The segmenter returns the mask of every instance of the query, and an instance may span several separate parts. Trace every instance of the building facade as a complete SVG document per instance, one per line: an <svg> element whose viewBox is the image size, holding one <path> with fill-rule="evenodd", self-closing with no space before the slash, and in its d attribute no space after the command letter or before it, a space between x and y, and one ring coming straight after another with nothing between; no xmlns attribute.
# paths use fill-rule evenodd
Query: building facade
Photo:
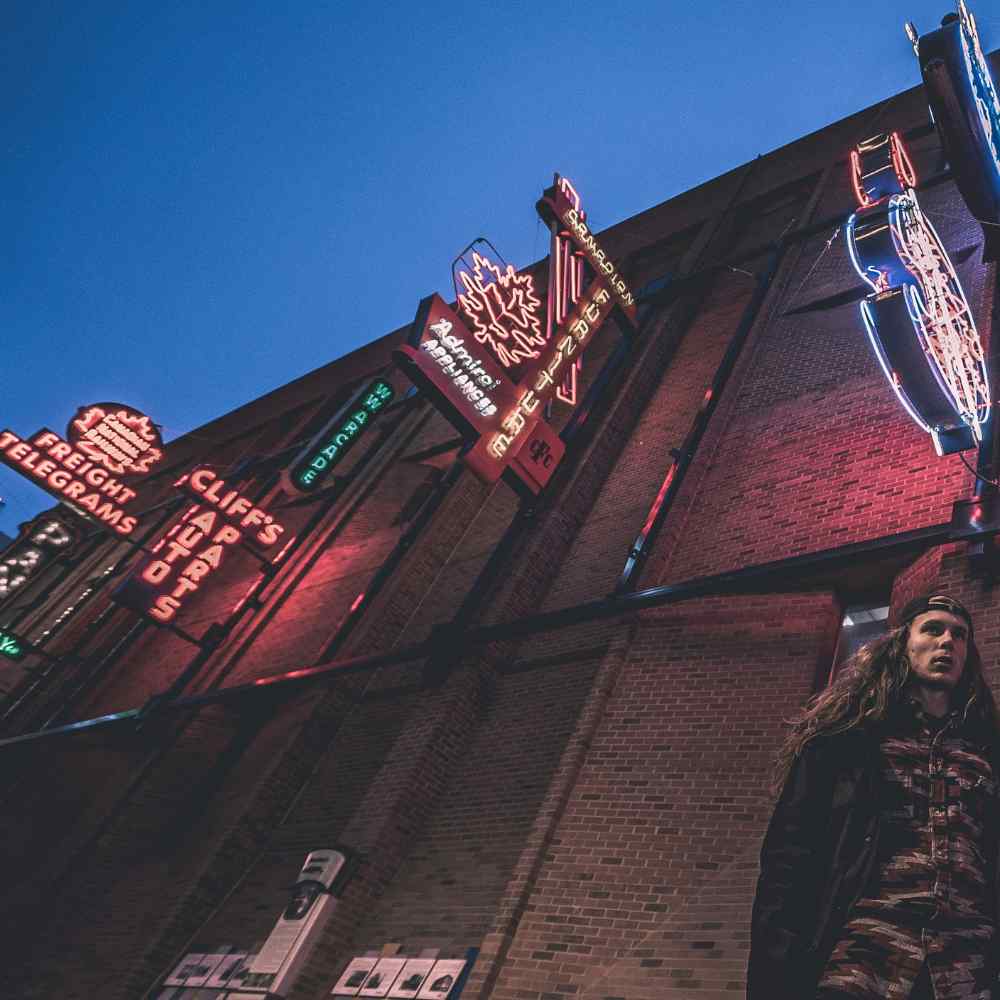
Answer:
<svg viewBox="0 0 1000 1000"><path fill-rule="evenodd" d="M459 435L393 360L404 327L167 445L165 462L145 479L136 542L149 549L183 518L192 501L173 484L194 467L210 469L286 529L272 551L238 541L166 622L138 614L111 596L152 555L77 518L80 539L0 602L0 625L27 641L28 655L2 665L5 996L129 999L172 995L163 981L187 955L257 952L270 936L308 853L339 849L349 860L328 918L314 933L286 996L326 997L356 957L466 959L461 996L498 1000L721 998L742 994L759 845L771 808L772 763L787 720L828 678L862 622L869 631L930 584L947 588L971 608L989 680L997 688L1000 645L988 512L972 525L966 501L992 494L956 453L939 456L896 399L864 332L857 304L866 292L844 247L843 223L856 207L849 152L874 133L900 133L910 151L921 205L947 247L987 350L996 338L996 264L982 262L983 232L956 188L920 86L768 154L598 234L638 299L637 333L607 325L586 349L575 409L556 403L550 421L567 451L538 495L482 482L461 460ZM292 491L286 472L308 442L373 378L390 383L394 397L315 491ZM990 439L963 457L986 478L997 474Z"/></svg>

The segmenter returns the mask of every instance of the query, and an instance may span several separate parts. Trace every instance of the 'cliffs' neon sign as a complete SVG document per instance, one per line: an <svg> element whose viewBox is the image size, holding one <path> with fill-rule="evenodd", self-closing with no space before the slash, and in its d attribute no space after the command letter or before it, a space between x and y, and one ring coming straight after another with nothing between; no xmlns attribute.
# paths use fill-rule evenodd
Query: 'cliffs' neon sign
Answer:
<svg viewBox="0 0 1000 1000"><path fill-rule="evenodd" d="M172 622L185 603L205 585L222 566L226 553L234 546L247 542L264 549L274 546L284 533L284 526L252 500L231 487L214 470L199 468L182 477L175 485L197 500L152 548L153 557L145 560L113 594L116 602L163 624Z"/></svg>

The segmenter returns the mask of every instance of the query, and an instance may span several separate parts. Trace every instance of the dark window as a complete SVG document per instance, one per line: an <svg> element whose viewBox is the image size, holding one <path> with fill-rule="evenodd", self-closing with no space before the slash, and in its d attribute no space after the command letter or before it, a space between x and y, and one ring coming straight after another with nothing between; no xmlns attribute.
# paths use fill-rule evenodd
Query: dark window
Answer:
<svg viewBox="0 0 1000 1000"><path fill-rule="evenodd" d="M888 604L882 602L875 604L870 603L850 605L846 608L840 626L834 659L828 682L832 682L845 662L866 643L885 633L888 629Z"/></svg>

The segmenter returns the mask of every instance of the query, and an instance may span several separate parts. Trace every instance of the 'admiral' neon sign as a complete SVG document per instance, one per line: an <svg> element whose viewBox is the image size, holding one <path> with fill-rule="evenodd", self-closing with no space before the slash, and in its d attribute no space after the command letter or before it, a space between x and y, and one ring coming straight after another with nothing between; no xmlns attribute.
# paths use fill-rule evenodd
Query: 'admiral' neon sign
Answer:
<svg viewBox="0 0 1000 1000"><path fill-rule="evenodd" d="M846 223L845 235L853 266L873 291L861 304L862 318L877 359L898 399L917 424L931 435L938 455L974 447L982 438L990 407L990 392L982 345L969 306L950 259L936 231L920 210L916 195L909 185L916 178L899 136L877 136L860 144L851 157L854 185L860 208Z"/></svg>
<svg viewBox="0 0 1000 1000"><path fill-rule="evenodd" d="M537 299L531 287L509 267L503 272L478 251L473 257L473 269L460 272L459 306L480 330L478 336L435 294L422 301L406 344L394 353L403 368L431 395L438 407L471 443L462 453L463 461L485 482L494 482L509 471L515 483L536 494L545 486L565 451L563 443L544 419L546 406L569 381L585 346L616 307L626 325L633 326L637 309L633 295L618 269L587 225L571 184L558 177L535 207L557 236L552 247L564 263L555 282L550 278L548 338L537 344L534 332L541 328L530 321ZM519 330L532 329L532 336L517 341L523 350L514 352L509 335L502 352L500 332L511 334L512 315ZM584 260L590 263L596 277L583 288ZM486 283L487 271L496 280Z"/></svg>
<svg viewBox="0 0 1000 1000"><path fill-rule="evenodd" d="M906 29L918 58L930 106L958 188L972 215L984 225L984 260L1000 260L1000 232L996 225L1000 220L1000 101L988 62L983 52L975 19L963 0L958 0L958 12L945 17L940 28L921 37L909 22Z"/></svg>

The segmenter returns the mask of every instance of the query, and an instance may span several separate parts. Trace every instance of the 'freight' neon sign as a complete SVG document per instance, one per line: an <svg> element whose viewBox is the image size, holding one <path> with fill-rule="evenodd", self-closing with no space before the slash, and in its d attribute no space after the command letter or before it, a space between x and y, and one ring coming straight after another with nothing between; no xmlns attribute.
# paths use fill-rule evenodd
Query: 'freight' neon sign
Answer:
<svg viewBox="0 0 1000 1000"><path fill-rule="evenodd" d="M101 403L81 408L70 422L66 439L45 427L25 440L11 430L0 430L0 460L58 499L105 528L123 536L131 536L137 525L136 516L126 513L125 506L137 497L137 492L123 482L124 478L146 473L163 458L162 440L148 417L121 403Z"/></svg>

